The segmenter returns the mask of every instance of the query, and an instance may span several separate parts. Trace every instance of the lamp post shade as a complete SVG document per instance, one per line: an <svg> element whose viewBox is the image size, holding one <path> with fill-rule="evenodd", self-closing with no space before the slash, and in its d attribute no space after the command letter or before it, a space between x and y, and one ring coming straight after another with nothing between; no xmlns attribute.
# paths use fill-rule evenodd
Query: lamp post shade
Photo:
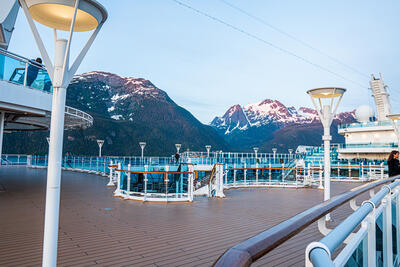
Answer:
<svg viewBox="0 0 400 267"><path fill-rule="evenodd" d="M311 89L307 91L307 94L314 98L332 98L341 97L346 91L346 89L337 87L323 87L325 88L321 88Z"/></svg>
<svg viewBox="0 0 400 267"><path fill-rule="evenodd" d="M178 155L181 147L181 144L175 144L175 145L176 148Z"/></svg>
<svg viewBox="0 0 400 267"><path fill-rule="evenodd" d="M388 118L393 121L399 121L400 119L400 114L390 114L392 115L387 115Z"/></svg>
<svg viewBox="0 0 400 267"><path fill-rule="evenodd" d="M26 0L29 11L33 19L39 23L54 29L65 31L69 31L72 19L73 19L75 1L67 0ZM97 28L99 24L104 22L107 18L107 13L104 7L94 0L80 0L75 21L74 31L77 32L89 31Z"/></svg>

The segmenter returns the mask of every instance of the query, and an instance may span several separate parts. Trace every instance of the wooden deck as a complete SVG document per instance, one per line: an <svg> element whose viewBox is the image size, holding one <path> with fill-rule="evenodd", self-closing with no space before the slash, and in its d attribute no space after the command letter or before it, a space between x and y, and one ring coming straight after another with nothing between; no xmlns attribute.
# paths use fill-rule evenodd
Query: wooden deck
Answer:
<svg viewBox="0 0 400 267"><path fill-rule="evenodd" d="M324 192L314 189L236 189L225 191L227 198L221 199L196 198L193 203L162 204L135 202L112 197L113 188L106 188L108 180L99 176L69 172L63 172L62 184L58 266L210 266L220 254L230 247L320 202ZM30 169L23 167L0 167L0 195L0 266L41 266L46 171ZM307 244L322 238L314 224L257 262L252 266L304 266L304 251ZM358 183L333 183L332 187L333 195L346 191L359 185ZM351 212L348 204L333 213L332 218L338 222Z"/></svg>

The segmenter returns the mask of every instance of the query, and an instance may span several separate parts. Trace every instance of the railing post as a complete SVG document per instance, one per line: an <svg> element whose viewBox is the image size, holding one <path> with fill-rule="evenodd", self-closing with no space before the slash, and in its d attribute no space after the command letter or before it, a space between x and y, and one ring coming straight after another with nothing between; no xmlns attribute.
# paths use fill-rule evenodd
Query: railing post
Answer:
<svg viewBox="0 0 400 267"><path fill-rule="evenodd" d="M28 66L28 62L26 62L25 65L24 82L23 85L26 86L27 82L27 78Z"/></svg>
<svg viewBox="0 0 400 267"><path fill-rule="evenodd" d="M217 166L216 164L216 191L215 196L218 197L225 197L224 193L223 192L223 166L222 164L218 164Z"/></svg>
<svg viewBox="0 0 400 267"><path fill-rule="evenodd" d="M256 183L258 186L258 166L259 168L258 162L256 162Z"/></svg>
<svg viewBox="0 0 400 267"><path fill-rule="evenodd" d="M112 166L113 166L113 162L111 159L109 169L110 170L109 175L109 184L108 182L107 186L114 186L113 176L114 174L113 170L114 170Z"/></svg>
<svg viewBox="0 0 400 267"><path fill-rule="evenodd" d="M283 162L282 164L282 184L284 185L285 180L285 176L283 175L285 175L284 170L285 166Z"/></svg>
<svg viewBox="0 0 400 267"><path fill-rule="evenodd" d="M119 171L118 170L117 177L117 188L114 193L115 195L120 196L121 194L121 176L122 178L121 171L121 164L120 162L116 165L119 167L117 167Z"/></svg>
<svg viewBox="0 0 400 267"><path fill-rule="evenodd" d="M348 161L348 178L351 179L351 168L350 161Z"/></svg>
<svg viewBox="0 0 400 267"><path fill-rule="evenodd" d="M244 172L243 170L244 179L244 183L246 186L246 177L247 179L246 175L247 177L246 163L245 161L244 166L244 170L243 168Z"/></svg>
<svg viewBox="0 0 400 267"><path fill-rule="evenodd" d="M369 171L368 169L369 176L369 180L372 179L372 174L371 163L369 163Z"/></svg>
<svg viewBox="0 0 400 267"><path fill-rule="evenodd" d="M269 182L271 186L272 172L272 166L270 162L269 165Z"/></svg>
<svg viewBox="0 0 400 267"><path fill-rule="evenodd" d="M323 173L322 165L320 162L319 167L319 185L318 189L324 189L323 182L323 177L322 173Z"/></svg>
<svg viewBox="0 0 400 267"><path fill-rule="evenodd" d="M396 224L396 246L397 250L396 252L398 260L397 259L397 264L399 264L400 256L400 195L399 193L400 191L397 187L394 192L395 192L396 196L395 201L396 216L395 220Z"/></svg>
<svg viewBox="0 0 400 267"><path fill-rule="evenodd" d="M131 174L129 171L127 174L127 187L126 194L125 198L129 198L130 197L131 178ZM131 164L128 164L128 171L132 170L131 169Z"/></svg>
<svg viewBox="0 0 400 267"><path fill-rule="evenodd" d="M384 177L384 162L383 162L380 164L381 168L381 179L385 178ZM400 258L400 255L399 256Z"/></svg>
<svg viewBox="0 0 400 267"><path fill-rule="evenodd" d="M234 182L234 186L236 186L236 175L237 171L236 168L236 163L234 163L233 168L234 168L233 175Z"/></svg>
<svg viewBox="0 0 400 267"><path fill-rule="evenodd" d="M363 162L361 162L361 179L364 179L364 169Z"/></svg>
<svg viewBox="0 0 400 267"><path fill-rule="evenodd" d="M28 155L27 158L27 166L30 167L32 166L32 155ZM1 159L0 161L0 166L1 164Z"/></svg>
<svg viewBox="0 0 400 267"><path fill-rule="evenodd" d="M145 173L144 176L144 186L143 190L144 192L144 196L143 201L146 201L147 197L147 181L148 183L147 173ZM148 170L148 165L145 165L144 168L145 172L149 171Z"/></svg>
<svg viewBox="0 0 400 267"><path fill-rule="evenodd" d="M383 266L388 267L394 266L393 265L393 251L392 230L392 218L391 195L391 191L388 185L386 188L389 188L389 192L382 202L384 206L383 213L383 224L382 222L383 230Z"/></svg>
<svg viewBox="0 0 400 267"><path fill-rule="evenodd" d="M164 175L165 188L166 200L168 203L168 185L169 179L168 175L169 167L168 164L165 169L166 171Z"/></svg>
<svg viewBox="0 0 400 267"><path fill-rule="evenodd" d="M228 170L225 175L225 184L228 184L228 178L227 180L228 174ZM226 163L224 166L223 173L225 173L224 169L225 170L226 170L228 166L227 165Z"/></svg>
<svg viewBox="0 0 400 267"><path fill-rule="evenodd" d="M193 165L189 164L188 167L188 171L190 172L188 176L188 198L191 203L193 200L193 196L194 188L193 184L194 180L194 169Z"/></svg>

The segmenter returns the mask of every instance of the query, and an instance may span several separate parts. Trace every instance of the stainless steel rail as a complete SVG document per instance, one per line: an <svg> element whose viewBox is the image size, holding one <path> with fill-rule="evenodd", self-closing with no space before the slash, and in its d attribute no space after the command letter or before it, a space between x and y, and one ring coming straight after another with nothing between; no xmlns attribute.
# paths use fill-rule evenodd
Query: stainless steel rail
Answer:
<svg viewBox="0 0 400 267"><path fill-rule="evenodd" d="M249 266L254 262L298 233L319 219L347 202L364 193L381 185L392 182L400 178L399 176L389 178L369 183L353 189L345 193L336 196L307 210L302 212L291 218L265 231L240 243L229 249L217 259L218 260L212 265L218 267L227 266L235 267L238 266Z"/></svg>
<svg viewBox="0 0 400 267"><path fill-rule="evenodd" d="M14 59L22 61L31 65L33 65L31 60L30 60L26 58L16 54L4 49L0 48L0 54L2 54L9 57L14 58ZM44 70L46 70L46 69L43 64L41 64L37 62L35 62L34 65L35 66Z"/></svg>

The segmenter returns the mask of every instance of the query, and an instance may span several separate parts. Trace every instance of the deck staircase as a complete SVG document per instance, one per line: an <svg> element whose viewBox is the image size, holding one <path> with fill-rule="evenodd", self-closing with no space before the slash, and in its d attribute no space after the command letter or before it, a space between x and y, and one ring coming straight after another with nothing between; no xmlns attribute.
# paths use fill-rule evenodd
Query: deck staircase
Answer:
<svg viewBox="0 0 400 267"><path fill-rule="evenodd" d="M214 186L215 180L216 168L217 164L214 164L212 170L210 171L206 171L206 175L200 181L196 180L195 180L194 184L195 192L194 190L194 195L206 195L210 197L213 195Z"/></svg>

